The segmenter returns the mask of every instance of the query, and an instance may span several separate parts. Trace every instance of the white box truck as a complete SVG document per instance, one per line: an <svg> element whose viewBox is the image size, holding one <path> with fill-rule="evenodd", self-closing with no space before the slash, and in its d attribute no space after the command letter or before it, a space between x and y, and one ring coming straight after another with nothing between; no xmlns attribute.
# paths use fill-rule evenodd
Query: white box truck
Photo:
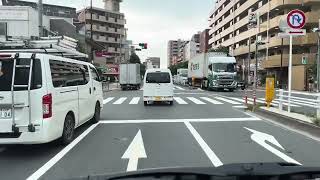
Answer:
<svg viewBox="0 0 320 180"><path fill-rule="evenodd" d="M120 64L120 75L119 80L122 91L123 90L133 89L136 90L140 89L141 84L140 65L141 64Z"/></svg>
<svg viewBox="0 0 320 180"><path fill-rule="evenodd" d="M199 86L203 89L214 90L221 90L228 89L229 91L233 91L237 88L236 73L236 59L233 57L229 57L225 54L221 53L204 53L196 56L190 60L188 66L188 79L189 85L194 86Z"/></svg>

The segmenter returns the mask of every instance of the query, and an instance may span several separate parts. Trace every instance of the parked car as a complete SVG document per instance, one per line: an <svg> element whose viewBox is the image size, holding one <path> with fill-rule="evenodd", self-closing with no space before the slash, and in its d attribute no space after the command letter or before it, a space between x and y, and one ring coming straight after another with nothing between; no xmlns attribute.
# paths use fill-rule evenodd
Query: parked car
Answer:
<svg viewBox="0 0 320 180"><path fill-rule="evenodd" d="M62 144L68 144L73 140L75 129L88 121L96 124L100 118L100 113L103 107L103 97L101 80L97 71L93 65L88 63L62 57L45 54L17 53L0 53L0 133L7 135L5 137L1 136L0 140L0 144L37 144L46 143L60 138Z"/></svg>

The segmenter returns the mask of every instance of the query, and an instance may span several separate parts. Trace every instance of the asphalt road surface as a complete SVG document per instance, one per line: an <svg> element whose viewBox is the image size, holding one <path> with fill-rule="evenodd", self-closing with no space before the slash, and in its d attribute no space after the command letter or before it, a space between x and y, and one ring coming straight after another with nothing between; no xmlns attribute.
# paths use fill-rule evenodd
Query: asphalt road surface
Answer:
<svg viewBox="0 0 320 180"><path fill-rule="evenodd" d="M269 121L245 112L242 97L243 92L239 91L233 92L208 92L197 89L191 90L184 87L176 87L174 105L162 104L156 104L145 107L142 100L142 91L123 91L117 90L106 93L103 110L100 123L95 125L87 124L77 130L77 137L73 143L66 147L59 146L57 142L41 145L0 147L0 171L1 179L63 179L74 177L130 171L152 168L169 167L214 167L234 163L281 162L286 162L310 166L320 166L320 159L318 152L320 145L319 141L307 137L294 130L273 124Z"/></svg>

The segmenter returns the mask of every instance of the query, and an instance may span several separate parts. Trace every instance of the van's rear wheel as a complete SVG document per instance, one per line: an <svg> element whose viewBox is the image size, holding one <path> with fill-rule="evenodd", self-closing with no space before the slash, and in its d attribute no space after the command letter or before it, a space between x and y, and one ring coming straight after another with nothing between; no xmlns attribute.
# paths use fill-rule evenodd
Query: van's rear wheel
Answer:
<svg viewBox="0 0 320 180"><path fill-rule="evenodd" d="M171 101L169 103L171 107L173 105L173 101Z"/></svg>
<svg viewBox="0 0 320 180"><path fill-rule="evenodd" d="M70 114L68 114L65 119L64 125L63 132L61 139L61 143L64 145L68 145L69 144L73 141L74 137L75 123L73 116Z"/></svg>
<svg viewBox="0 0 320 180"><path fill-rule="evenodd" d="M148 104L148 102L146 101L144 101L144 106L147 106Z"/></svg>
<svg viewBox="0 0 320 180"><path fill-rule="evenodd" d="M100 118L101 109L99 104L97 103L95 107L94 117L91 119L91 121L94 125L95 124L99 122Z"/></svg>

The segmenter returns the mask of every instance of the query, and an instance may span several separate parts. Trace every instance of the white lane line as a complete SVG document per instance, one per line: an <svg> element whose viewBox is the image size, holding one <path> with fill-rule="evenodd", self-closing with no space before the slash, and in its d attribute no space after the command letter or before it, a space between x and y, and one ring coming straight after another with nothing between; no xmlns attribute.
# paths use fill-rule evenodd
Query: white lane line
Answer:
<svg viewBox="0 0 320 180"><path fill-rule="evenodd" d="M213 151L204 140L194 127L192 126L190 122L185 122L186 127L188 128L190 132L198 143L210 160L215 167L222 166L223 164L216 154Z"/></svg>
<svg viewBox="0 0 320 180"><path fill-rule="evenodd" d="M104 100L103 99L103 104L106 104L110 102L114 99L114 97L110 97L108 98Z"/></svg>
<svg viewBox="0 0 320 180"><path fill-rule="evenodd" d="M29 180L36 180L40 178L42 176L52 167L60 160L74 147L84 138L93 130L97 127L98 124L95 124L91 126L79 136L67 146L57 154L33 174L26 179Z"/></svg>
<svg viewBox="0 0 320 180"><path fill-rule="evenodd" d="M180 104L184 105L189 104L181 98L179 97L174 97L174 100L179 104Z"/></svg>
<svg viewBox="0 0 320 180"><path fill-rule="evenodd" d="M174 88L176 88L178 90L186 90L178 86L174 86Z"/></svg>
<svg viewBox="0 0 320 180"><path fill-rule="evenodd" d="M251 117L241 118L225 118L207 119L154 119L136 120L102 120L98 122L101 124L132 124L151 123L175 123L194 122L238 122L257 121L261 121L261 119L250 115L247 115Z"/></svg>
<svg viewBox="0 0 320 180"><path fill-rule="evenodd" d="M219 105L224 104L220 102L207 97L200 97L200 98L213 104Z"/></svg>
<svg viewBox="0 0 320 180"><path fill-rule="evenodd" d="M187 97L187 99L188 99L196 104L201 105L207 104L193 97Z"/></svg>
<svg viewBox="0 0 320 180"><path fill-rule="evenodd" d="M119 105L123 103L127 98L126 97L122 97L120 98L112 104L116 105Z"/></svg>
<svg viewBox="0 0 320 180"><path fill-rule="evenodd" d="M134 97L130 102L129 104L132 105L138 104L140 100L140 97Z"/></svg>
<svg viewBox="0 0 320 180"><path fill-rule="evenodd" d="M214 97L214 98L219 100L224 101L231 104L238 105L243 104L232 100L231 100L221 97Z"/></svg>

